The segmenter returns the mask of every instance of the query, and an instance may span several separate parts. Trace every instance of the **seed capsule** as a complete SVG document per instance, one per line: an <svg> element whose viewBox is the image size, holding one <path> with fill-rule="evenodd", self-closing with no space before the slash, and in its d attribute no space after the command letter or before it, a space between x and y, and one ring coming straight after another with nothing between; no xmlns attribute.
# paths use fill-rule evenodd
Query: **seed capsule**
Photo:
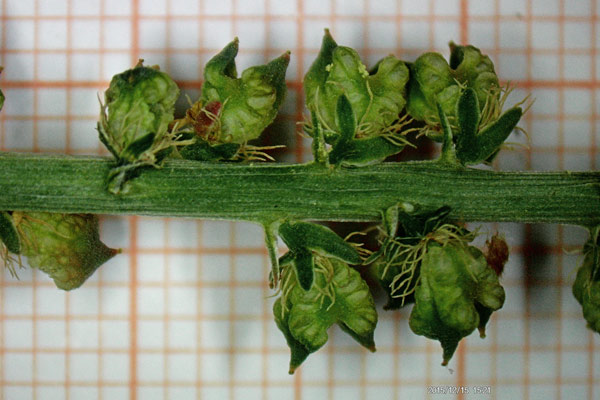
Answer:
<svg viewBox="0 0 600 400"><path fill-rule="evenodd" d="M218 117L220 131L217 135L220 143L228 142L242 144L259 137L263 131L275 118L286 93L285 75L290 59L289 51L265 65L254 66L245 70L239 79L237 76L235 60L240 45L237 38L206 64L204 72L205 81L203 85L200 100L205 105L220 103L219 111L214 114Z"/></svg>
<svg viewBox="0 0 600 400"><path fill-rule="evenodd" d="M164 142L168 135L168 128L173 119L174 106L179 94L179 90L176 84L166 73L159 71L157 67L145 67L141 63L134 68L114 76L111 81L109 89L105 92L105 102L98 127L100 138L120 163L133 163L141 161L151 163L156 162L157 151L164 150Z"/></svg>
<svg viewBox="0 0 600 400"><path fill-rule="evenodd" d="M491 312L501 308L505 298L504 290L499 284L497 275L488 264L482 252L474 247L452 242L442 245L434 242L429 245L421 263L420 282L415 291L415 305L410 317L409 324L414 333L439 340L443 349L443 365L447 364L457 347L460 340L471 333L477 328L483 330Z"/></svg>
<svg viewBox="0 0 600 400"><path fill-rule="evenodd" d="M115 255L117 251L106 246L100 241L97 216L90 214L27 213L15 212L13 214L16 228L19 234L21 245L21 254L27 257L31 267L40 269L49 275L54 281L57 287L64 290L69 290L79 287L102 264Z"/></svg>
<svg viewBox="0 0 600 400"><path fill-rule="evenodd" d="M326 142L334 146L329 160L332 164L363 165L382 160L401 151L406 142L399 132L404 125L398 122L399 115L405 104L405 87L408 80L408 69L402 61L391 55L384 58L369 72L356 51L348 47L338 46L326 29L319 55L312 65L304 78L304 85L307 107L319 124L307 123L307 132L312 135L314 140L320 140L316 133L322 133ZM352 119L352 125L347 124Z"/></svg>
<svg viewBox="0 0 600 400"><path fill-rule="evenodd" d="M483 111L485 107L499 113L503 101L501 92L493 64L488 56L481 53L479 49L472 46L460 46L450 42L451 55L449 64L439 53L426 53L420 56L410 67L409 93L407 107L407 111L414 119L425 122L428 126L425 131L431 138L441 141L439 113L437 109L438 104L451 122L455 121L456 115L456 106L462 89L467 88L473 89L479 101L479 111ZM498 117L494 114L492 120Z"/></svg>
<svg viewBox="0 0 600 400"><path fill-rule="evenodd" d="M349 267L345 262L330 258L318 256L315 259L315 282L308 292L297 285L294 274L282 260L282 296L276 301L273 309L278 327L282 331L291 350L290 374L310 355L323 346L328 340L327 330L334 324L338 324L340 328L369 350L375 351L374 332L377 321L377 315L374 302L367 285L362 279L357 271Z"/></svg>
<svg viewBox="0 0 600 400"><path fill-rule="evenodd" d="M600 227L595 227L592 232L592 239L585 244L584 251L585 256L583 262L579 268L572 290L573 294L582 307L583 315L589 328L594 331L600 333L600 254L599 237Z"/></svg>

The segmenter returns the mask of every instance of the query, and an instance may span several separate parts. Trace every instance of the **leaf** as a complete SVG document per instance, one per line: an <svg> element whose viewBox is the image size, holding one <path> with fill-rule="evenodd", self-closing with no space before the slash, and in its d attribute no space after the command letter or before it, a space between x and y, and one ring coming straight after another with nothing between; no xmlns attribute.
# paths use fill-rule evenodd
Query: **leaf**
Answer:
<svg viewBox="0 0 600 400"><path fill-rule="evenodd" d="M307 250L301 251L295 254L294 264L297 278L298 282L302 288L306 291L310 290L314 280L314 258L311 252Z"/></svg>
<svg viewBox="0 0 600 400"><path fill-rule="evenodd" d="M492 155L505 141L517 125L522 115L522 109L519 107L513 107L500 116L494 123L485 128L479 133L478 139L478 147L477 162L483 161Z"/></svg>
<svg viewBox="0 0 600 400"><path fill-rule="evenodd" d="M144 136L136 140L129 144L125 150L125 152L131 155L135 160L146 151L150 149L153 145L156 134L151 132Z"/></svg>
<svg viewBox="0 0 600 400"><path fill-rule="evenodd" d="M499 87L499 81L494 69L494 66L490 58L486 55L482 54L480 50L473 46L459 46L451 41L450 46L451 53L450 58L450 66L453 76L460 82L466 85L474 90L481 106L485 103L487 97L491 89Z"/></svg>
<svg viewBox="0 0 600 400"><path fill-rule="evenodd" d="M286 221L279 228L279 234L290 250L297 252L304 249L308 249L322 255L332 257L351 264L360 264L362 261L354 247L346 242L330 229L324 226L312 223L298 221L294 222Z"/></svg>
<svg viewBox="0 0 600 400"><path fill-rule="evenodd" d="M21 250L21 245L19 235L14 225L12 217L8 212L2 211L0 214L0 243L4 243L8 251L14 254L20 254Z"/></svg>
<svg viewBox="0 0 600 400"><path fill-rule="evenodd" d="M404 108L406 101L406 88L409 78L409 70L405 63L394 56L390 55L381 60L377 65L377 70L366 78L373 96L370 104L362 120L385 127L393 123Z"/></svg>
<svg viewBox="0 0 600 400"><path fill-rule="evenodd" d="M441 155L441 160L448 162L453 162L455 155L454 150L452 130L446 114L443 109L439 102L437 104L437 108L439 119L443 134L443 143Z"/></svg>
<svg viewBox="0 0 600 400"><path fill-rule="evenodd" d="M480 116L479 105L475 91L473 89L467 88L462 93L457 104L457 114L460 133L456 139L457 154L458 156L463 149L467 150L476 146L477 144L477 137L476 139L480 121Z"/></svg>
<svg viewBox="0 0 600 400"><path fill-rule="evenodd" d="M186 146L179 150L181 156L185 159L199 161L210 161L229 160L235 156L240 147L240 145L236 143L225 143L212 145L203 139L197 138L195 142Z"/></svg>
<svg viewBox="0 0 600 400"><path fill-rule="evenodd" d="M153 143L161 143L169 134L168 126L173 121L175 103L179 95L179 89L170 76L156 68L139 65L113 77L109 87L105 92L105 104L102 108L98 128L102 141L116 157L119 162L133 164L139 161L138 156L146 152L156 153L159 149L152 149Z"/></svg>
<svg viewBox="0 0 600 400"><path fill-rule="evenodd" d="M380 136L361 139L356 139L348 141L339 141L334 144L329 154L329 163L335 165L354 166L358 167L380 162L391 156L399 153L404 149L404 145L398 145L393 143L385 138Z"/></svg>
<svg viewBox="0 0 600 400"><path fill-rule="evenodd" d="M347 142L353 139L355 134L356 128L356 123L355 116L350 103L348 99L344 93L338 99L336 111L337 119L338 126L340 127L340 136L336 144L340 143L339 144Z"/></svg>

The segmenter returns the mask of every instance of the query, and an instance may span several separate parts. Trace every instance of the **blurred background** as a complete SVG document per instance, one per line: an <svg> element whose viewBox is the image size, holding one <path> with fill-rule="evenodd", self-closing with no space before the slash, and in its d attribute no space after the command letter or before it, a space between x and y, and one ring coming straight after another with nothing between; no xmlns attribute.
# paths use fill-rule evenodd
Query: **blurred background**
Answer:
<svg viewBox="0 0 600 400"><path fill-rule="evenodd" d="M289 351L272 318L273 293L267 286L269 264L260 227L246 223L157 218L103 216L100 235L107 244L124 251L101 268L83 287L70 293L60 292L44 274L26 269L18 270L18 281L5 270L0 275L0 399L403 399L407 398L592 399L600 397L600 339L588 330L570 290L587 232L575 227L509 224L483 224L482 232L503 231L512 250L502 281L507 291L506 306L492 317L485 341L475 333L462 342L448 368L442 367L440 344L414 335L406 324L411 308L394 312L381 311L375 338L378 351L371 355L335 327L326 346L311 356L293 376L287 375ZM338 44L355 47L369 66L390 52L410 62L424 51L437 50L448 56L448 41L474 44L493 59L500 79L516 88L508 104L531 94L536 102L520 124L530 135L529 147L502 152L493 167L505 170L595 170L600 162L600 67L599 0L219 0L0 0L0 65L4 65L0 86L7 99L0 116L0 150L107 155L97 138L98 97L108 86L111 76L135 65L139 57L169 73L192 100L198 97L204 63L237 35L240 39L238 72L288 51L293 52L287 75L288 95L278 118L265 134L265 143L287 145L286 151L275 154L280 162L310 161L310 143L296 134L303 116L302 77L318 52L324 28L329 27ZM428 395L428 387L442 385L469 387L490 386L492 395ZM522 134L511 141L527 144ZM188 102L182 95L181 111Z"/></svg>

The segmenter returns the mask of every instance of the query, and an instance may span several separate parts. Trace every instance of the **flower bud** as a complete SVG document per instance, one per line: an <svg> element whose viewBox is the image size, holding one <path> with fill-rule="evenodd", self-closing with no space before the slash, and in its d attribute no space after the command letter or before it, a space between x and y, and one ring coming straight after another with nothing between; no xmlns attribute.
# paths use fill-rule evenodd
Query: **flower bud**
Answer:
<svg viewBox="0 0 600 400"><path fill-rule="evenodd" d="M368 138L381 135L383 131L396 121L405 104L405 86L408 80L408 69L402 61L391 55L384 58L369 72L356 51L348 47L338 46L326 29L319 55L310 68L304 78L304 87L307 107L311 112L316 114L328 143L334 143L341 134L342 128L339 124L337 107L339 97L345 95L348 99L357 122L357 127L354 138Z"/></svg>
<svg viewBox="0 0 600 400"><path fill-rule="evenodd" d="M584 248L584 260L577 273L575 281L572 290L573 294L582 307L583 314L589 328L594 331L600 333L600 247L598 241L598 233L600 228L594 228L594 234L595 238L587 242Z"/></svg>
<svg viewBox="0 0 600 400"><path fill-rule="evenodd" d="M504 290L499 284L497 275L488 264L482 252L474 247L452 242L442 245L433 241L428 246L421 264L420 282L415 291L415 304L410 317L409 324L414 333L439 340L443 349L443 365L447 364L457 347L460 340L471 333L477 328L483 330L491 312L501 308L505 298Z"/></svg>
<svg viewBox="0 0 600 400"><path fill-rule="evenodd" d="M349 267L345 262L333 258L317 256L315 260L315 282L308 291L298 286L295 274L288 266L283 268L282 279L282 296L276 301L273 309L277 325L284 335L291 350L290 374L310 355L323 346L328 340L328 329L334 324L338 324L340 328L369 350L374 351L375 347L373 334L377 321L377 314L374 302L367 285L362 279L357 271Z"/></svg>
<svg viewBox="0 0 600 400"><path fill-rule="evenodd" d="M220 131L218 136L220 144L228 142L242 144L259 137L263 131L275 118L286 93L285 74L290 59L289 51L265 65L256 66L246 69L238 79L237 75L235 61L239 46L237 38L206 64L204 72L205 81L202 87L201 102L206 105L217 103L221 105L218 115Z"/></svg>
<svg viewBox="0 0 600 400"><path fill-rule="evenodd" d="M451 55L449 64L439 53L426 53L420 56L410 67L411 73L407 110L414 119L425 122L429 126L427 133L436 140L442 140L439 130L440 123L437 106L438 104L451 122L456 118L456 107L461 91L465 88L470 88L474 90L479 102L480 112L489 103L502 103L498 80L492 63L488 56L482 54L479 49L472 46L460 46L450 42Z"/></svg>
<svg viewBox="0 0 600 400"><path fill-rule="evenodd" d="M90 214L67 214L35 212L31 213L13 212L13 218L15 226L19 234L21 246L21 254L27 257L31 267L40 269L49 275L54 281L57 287L64 290L69 290L79 287L102 264L115 255L117 251L109 248L100 241L97 216Z"/></svg>
<svg viewBox="0 0 600 400"><path fill-rule="evenodd" d="M169 134L168 128L173 118L175 103L179 95L179 90L176 84L166 73L159 71L157 67L145 67L140 63L134 68L114 76L111 81L109 89L105 92L105 102L98 127L100 138L121 164L131 164L139 162L155 165L158 151L165 150L165 142Z"/></svg>

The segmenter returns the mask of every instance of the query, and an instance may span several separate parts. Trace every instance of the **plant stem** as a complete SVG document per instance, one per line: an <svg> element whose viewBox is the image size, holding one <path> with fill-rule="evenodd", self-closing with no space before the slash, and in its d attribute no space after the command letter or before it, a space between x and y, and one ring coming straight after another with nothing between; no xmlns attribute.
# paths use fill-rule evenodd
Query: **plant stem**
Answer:
<svg viewBox="0 0 600 400"><path fill-rule="evenodd" d="M476 221L560 223L590 226L600 224L600 172L497 172L455 167L427 161L419 162L385 163L361 168L332 170L316 164L301 165L209 163L179 160L167 161L161 169L147 169L130 183L131 189L128 194L116 196L106 191L106 177L114 161L108 158L55 155L0 153L0 210L44 211L70 213L121 214L190 217L258 221L271 221L280 218L338 221L379 221L383 210L399 202L407 202L431 210L447 204L452 208L452 217L464 221Z"/></svg>

